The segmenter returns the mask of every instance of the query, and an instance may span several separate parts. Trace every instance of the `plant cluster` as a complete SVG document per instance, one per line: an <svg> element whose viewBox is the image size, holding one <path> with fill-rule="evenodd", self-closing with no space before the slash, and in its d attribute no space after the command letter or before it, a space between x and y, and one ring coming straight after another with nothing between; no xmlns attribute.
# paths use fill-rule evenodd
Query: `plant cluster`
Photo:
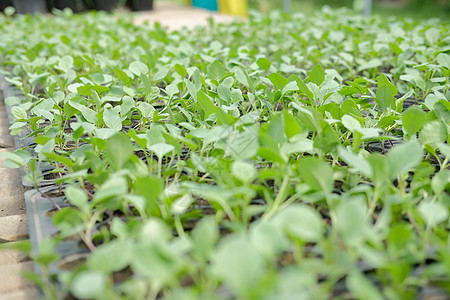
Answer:
<svg viewBox="0 0 450 300"><path fill-rule="evenodd" d="M253 13L247 22L220 24L169 33L159 25L147 28L134 26L130 17L116 18L101 12L75 16L66 11L57 16L0 16L0 58L7 81L17 87L23 96L6 98L15 120L11 128L13 134L34 139L26 148L5 154L8 166L23 168L36 187L49 176L57 177L55 183L63 193L64 205L55 207L53 220L59 234L43 240L33 258L45 272L32 277L42 285L46 298L119 299L411 299L432 289L450 293L449 180L450 25L434 20L424 22L359 16L348 10L323 10L314 15L271 13L267 16ZM79 239L85 250L75 258L63 257L54 250L57 244L68 239ZM64 270L53 275L48 269L52 263ZM42 171L42 163L51 171Z"/></svg>

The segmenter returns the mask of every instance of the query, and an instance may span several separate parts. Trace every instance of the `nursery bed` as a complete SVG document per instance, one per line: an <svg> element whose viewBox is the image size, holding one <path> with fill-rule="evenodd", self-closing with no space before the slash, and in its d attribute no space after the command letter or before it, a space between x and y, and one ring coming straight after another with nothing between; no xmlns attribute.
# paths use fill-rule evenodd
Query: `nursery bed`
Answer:
<svg viewBox="0 0 450 300"><path fill-rule="evenodd" d="M447 295L450 281L449 257L449 153L450 48L449 25L438 21L385 20L377 16L365 19L350 11L325 9L313 16L272 13L266 16L252 13L249 21L178 31L169 33L158 25L148 28L136 27L126 15L118 21L106 13L74 15L62 11L60 16L0 16L0 46L4 78L2 85L17 149L13 154L5 154L8 166L20 168L24 184L35 188L25 193L34 259L39 275L35 278L47 299L330 299L417 299ZM30 28L39 28L35 36L29 37Z"/></svg>

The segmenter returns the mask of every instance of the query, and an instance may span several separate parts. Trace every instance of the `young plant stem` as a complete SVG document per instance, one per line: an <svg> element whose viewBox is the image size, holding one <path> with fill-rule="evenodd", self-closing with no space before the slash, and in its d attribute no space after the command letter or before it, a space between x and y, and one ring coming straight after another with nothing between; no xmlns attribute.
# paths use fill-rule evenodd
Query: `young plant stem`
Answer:
<svg viewBox="0 0 450 300"><path fill-rule="evenodd" d="M60 211L62 210L60 206L49 196L41 191L38 186L37 188L36 186L36 190L40 193L40 195L43 197L47 199L53 204L56 209Z"/></svg>
<svg viewBox="0 0 450 300"><path fill-rule="evenodd" d="M263 215L263 219L267 220L271 218L279 209L281 205L284 201L285 200L287 195L286 195L289 182L290 178L287 175L283 180L277 195L273 204L273 205L269 211Z"/></svg>
<svg viewBox="0 0 450 300"><path fill-rule="evenodd" d="M96 248L92 241L92 231L98 218L104 211L104 209L100 210L95 211L95 212L90 219L86 227L84 238L82 235L82 238L84 242L90 251L92 252L96 250Z"/></svg>
<svg viewBox="0 0 450 300"><path fill-rule="evenodd" d="M379 194L379 188L375 186L374 191L374 193L369 205L369 209L368 214L370 217L374 212L380 195Z"/></svg>
<svg viewBox="0 0 450 300"><path fill-rule="evenodd" d="M183 237L187 236L186 235L183 228L179 214L178 216L177 214L174 218L176 230L178 234L178 236Z"/></svg>

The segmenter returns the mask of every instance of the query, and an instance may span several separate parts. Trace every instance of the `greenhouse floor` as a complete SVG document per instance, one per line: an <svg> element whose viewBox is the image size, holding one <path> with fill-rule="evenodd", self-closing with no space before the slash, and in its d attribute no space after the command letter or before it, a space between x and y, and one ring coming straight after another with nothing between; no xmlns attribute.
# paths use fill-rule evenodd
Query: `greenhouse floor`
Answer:
<svg viewBox="0 0 450 300"><path fill-rule="evenodd" d="M6 242L13 243L28 238L28 226L24 198L24 188L22 184L20 175L17 169L10 169L3 166L4 158L0 158L0 189L1 193L0 216L0 243ZM33 284L22 277L21 273L27 271L32 271L33 267L32 263L29 258L23 253L16 250L4 250L0 252L0 300L33 299L37 298L37 291L33 286ZM5 106L2 95L0 93L0 152L9 152L14 151L14 142L13 138L9 133L9 124Z"/></svg>
<svg viewBox="0 0 450 300"><path fill-rule="evenodd" d="M231 22L236 19L236 17L206 10L181 5L165 1L156 3L153 11L150 11L135 13L135 23L139 25L145 24L145 22L152 23L158 22L163 26L167 26L169 31L178 30L184 27L191 29L197 26L208 25L208 18L212 18L217 23L222 23Z"/></svg>
<svg viewBox="0 0 450 300"><path fill-rule="evenodd" d="M1 193L0 214L0 243L14 243L28 238L28 224L24 199L25 189L22 184L19 170L3 167L4 158L0 158L0 189ZM167 2L156 2L153 11L135 13L135 24L140 25L159 23L170 31L178 30L184 27L192 29L198 26L208 25L208 19L211 18L217 23L234 21L235 17ZM33 264L28 256L18 250L1 250L0 255L0 300L30 300L38 298L38 292L31 282L23 278L22 273L33 270ZM0 152L10 152L15 150L13 137L9 133L9 124L1 88L0 90Z"/></svg>

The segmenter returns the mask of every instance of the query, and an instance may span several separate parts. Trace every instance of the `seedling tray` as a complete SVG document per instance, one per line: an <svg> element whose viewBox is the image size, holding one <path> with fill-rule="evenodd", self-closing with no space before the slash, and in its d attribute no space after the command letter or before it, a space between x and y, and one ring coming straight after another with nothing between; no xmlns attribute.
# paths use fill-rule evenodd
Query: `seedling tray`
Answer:
<svg viewBox="0 0 450 300"><path fill-rule="evenodd" d="M44 239L54 236L59 231L53 224L51 216L56 208L49 200L41 195L41 191L43 194L56 188L52 187L48 187L39 191L34 189L30 190L25 193L25 198L30 235L30 240L32 244L33 253L37 254L40 245ZM58 244L54 251L62 257L70 256L69 255L82 253L83 251L79 246L79 241L76 240L72 241L64 241ZM52 198L56 203L62 207L68 206L64 201L64 197ZM50 271L55 272L59 272L62 270L55 264L50 265ZM35 270L40 273L42 272L36 263L35 266Z"/></svg>

